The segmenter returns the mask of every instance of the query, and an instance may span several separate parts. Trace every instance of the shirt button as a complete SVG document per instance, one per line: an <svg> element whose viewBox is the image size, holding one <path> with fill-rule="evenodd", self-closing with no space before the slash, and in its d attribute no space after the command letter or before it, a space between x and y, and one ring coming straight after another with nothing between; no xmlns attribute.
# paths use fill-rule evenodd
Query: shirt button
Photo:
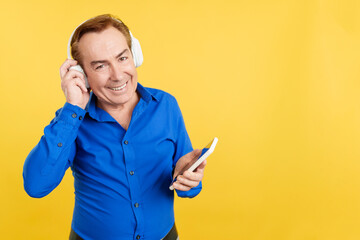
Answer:
<svg viewBox="0 0 360 240"><path fill-rule="evenodd" d="M125 139L124 144L127 145L128 143L127 139L126 141Z"/></svg>
<svg viewBox="0 0 360 240"><path fill-rule="evenodd" d="M81 116L80 115L79 120L82 120L84 118Z"/></svg>
<svg viewBox="0 0 360 240"><path fill-rule="evenodd" d="M137 234L136 239L140 239L141 238L139 234L138 236Z"/></svg>
<svg viewBox="0 0 360 240"><path fill-rule="evenodd" d="M133 205L137 208L140 206L138 205L140 204L136 203Z"/></svg>
<svg viewBox="0 0 360 240"><path fill-rule="evenodd" d="M77 116L76 112L75 114L74 112L72 115L73 118L76 118Z"/></svg>
<svg viewBox="0 0 360 240"><path fill-rule="evenodd" d="M134 171L130 171L130 175L134 175Z"/></svg>
<svg viewBox="0 0 360 240"><path fill-rule="evenodd" d="M61 142L57 144L58 147L62 147L62 143Z"/></svg>

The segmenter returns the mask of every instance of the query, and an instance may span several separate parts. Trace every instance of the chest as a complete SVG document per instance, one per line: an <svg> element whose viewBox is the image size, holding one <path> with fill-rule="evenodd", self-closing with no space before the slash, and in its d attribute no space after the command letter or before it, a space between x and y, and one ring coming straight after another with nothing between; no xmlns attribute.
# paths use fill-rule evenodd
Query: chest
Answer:
<svg viewBox="0 0 360 240"><path fill-rule="evenodd" d="M122 182L126 182L126 178L122 178L130 171L136 171L141 181L146 181L146 176L165 174L171 176L174 155L176 147L175 140L171 133L166 126L160 126L152 121L143 121L137 124L133 124L126 132L118 123L112 122L107 122L97 123L92 121L83 124L79 130L78 138L76 140L76 154L74 162L74 170L85 176L111 179Z"/></svg>

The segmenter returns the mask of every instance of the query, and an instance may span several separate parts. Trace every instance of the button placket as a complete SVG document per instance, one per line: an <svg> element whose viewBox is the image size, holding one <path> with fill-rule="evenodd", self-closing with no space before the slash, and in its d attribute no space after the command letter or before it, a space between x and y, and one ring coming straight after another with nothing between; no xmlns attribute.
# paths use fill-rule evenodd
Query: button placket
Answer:
<svg viewBox="0 0 360 240"><path fill-rule="evenodd" d="M124 153L125 167L129 175L128 179L129 183L130 191L130 195L132 203L132 206L137 223L138 221L137 229L137 233L138 239L142 238L141 234L143 230L144 221L142 209L139 203L139 199L141 199L141 193L137 177L135 174L136 168L135 153L133 147L134 143L130 145L131 137L131 130L130 128L123 137L122 142L123 149Z"/></svg>

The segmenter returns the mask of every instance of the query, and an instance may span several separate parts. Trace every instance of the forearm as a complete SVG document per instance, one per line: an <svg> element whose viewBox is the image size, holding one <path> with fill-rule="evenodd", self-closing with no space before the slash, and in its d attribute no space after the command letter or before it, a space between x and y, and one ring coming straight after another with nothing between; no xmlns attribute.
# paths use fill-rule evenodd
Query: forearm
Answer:
<svg viewBox="0 0 360 240"><path fill-rule="evenodd" d="M39 198L47 195L60 183L66 171L71 164L75 154L76 149L75 145L75 141L79 127L85 114L85 110L67 103L59 112L57 116L53 120L44 130L44 134L41 138L39 142L26 158L23 170L24 187L26 192L31 196Z"/></svg>

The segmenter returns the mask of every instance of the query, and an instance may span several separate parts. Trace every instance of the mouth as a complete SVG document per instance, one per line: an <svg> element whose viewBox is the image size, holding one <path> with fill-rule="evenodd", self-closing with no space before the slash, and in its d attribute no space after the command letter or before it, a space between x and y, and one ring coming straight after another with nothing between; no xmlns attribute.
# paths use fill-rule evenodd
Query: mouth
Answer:
<svg viewBox="0 0 360 240"><path fill-rule="evenodd" d="M122 85L118 87L109 87L109 89L116 91L120 91L126 87L128 82L127 82Z"/></svg>

